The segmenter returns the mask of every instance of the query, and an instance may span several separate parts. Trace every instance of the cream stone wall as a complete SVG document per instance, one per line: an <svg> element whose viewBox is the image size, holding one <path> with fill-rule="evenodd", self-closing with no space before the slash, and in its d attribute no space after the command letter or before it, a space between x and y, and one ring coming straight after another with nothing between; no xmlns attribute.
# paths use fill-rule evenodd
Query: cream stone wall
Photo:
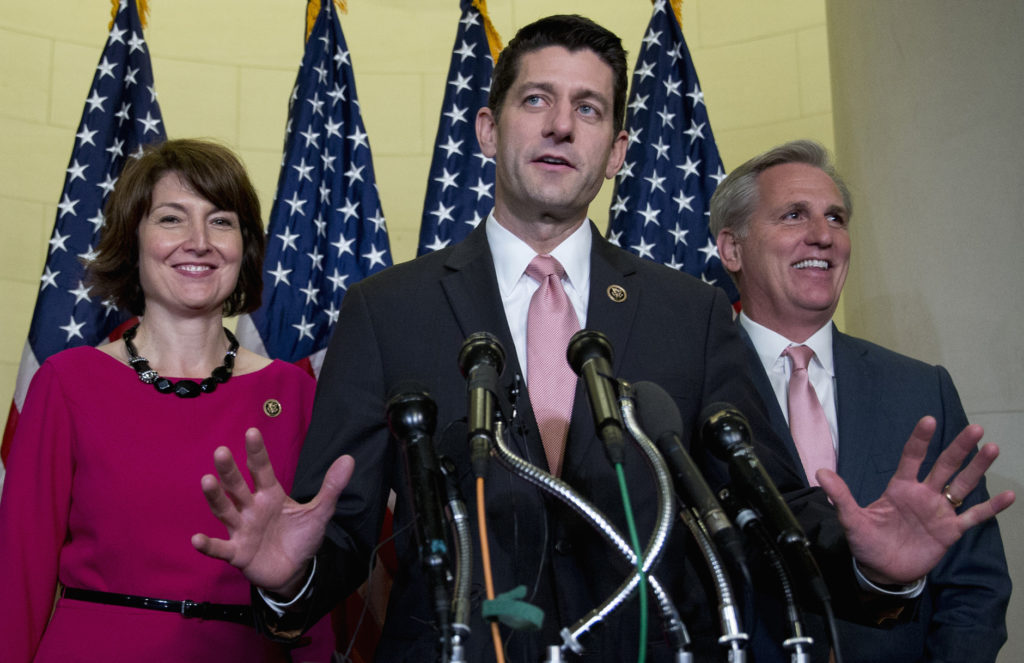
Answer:
<svg viewBox="0 0 1024 663"><path fill-rule="evenodd" d="M110 3L106 0L0 1L0 293L0 411L6 415L37 292L75 132L108 29ZM170 137L216 137L238 151L247 165L268 214L278 177L288 98L303 52L305 3L298 0L153 0L146 32L164 122ZM809 137L833 145L824 0L688 0L683 7L683 29L703 87L713 129L727 169L763 149L793 137ZM395 261L414 257L430 160L459 12L458 0L348 0L349 12L340 18L350 50ZM581 13L611 28L622 37L633 63L652 9L648 0L489 0L490 16L505 42L517 27L549 13ZM605 226L611 188L607 185L590 212L600 227Z"/></svg>

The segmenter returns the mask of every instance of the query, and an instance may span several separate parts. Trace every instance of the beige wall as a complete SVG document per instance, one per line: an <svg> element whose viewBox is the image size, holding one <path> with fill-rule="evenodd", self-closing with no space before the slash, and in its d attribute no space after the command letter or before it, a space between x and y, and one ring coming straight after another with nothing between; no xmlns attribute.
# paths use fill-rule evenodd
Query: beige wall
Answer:
<svg viewBox="0 0 1024 663"><path fill-rule="evenodd" d="M108 0L0 0L0 238L0 406L5 419L38 287L74 135L107 32ZM288 99L303 50L304 3L299 0L152 0L147 35L164 122L171 137L199 136L219 138L239 151L249 168L268 213L278 175ZM755 3L744 0L690 0L684 4L684 31L704 88L711 120L726 168L771 145L796 135L832 142L824 0L775 0ZM349 0L349 13L341 21L350 49L395 259L400 262L414 256L432 148L459 13L457 0ZM634 59L652 9L648 0L489 0L489 11L505 42L520 25L552 12L583 13L618 32ZM605 224L610 190L608 186L591 211L600 226Z"/></svg>
<svg viewBox="0 0 1024 663"><path fill-rule="evenodd" d="M924 360L945 365L953 375L970 420L986 427L986 440L1000 444L1003 454L988 475L990 492L1024 489L1024 450L1020 443L1024 422L1024 343L1024 292L1021 288L1024 196L1024 127L1019 114L1024 105L1024 45L1019 38L1024 25L1024 5L1018 0L986 0L977 4L948 0L872 0L855 4L833 0L828 3L838 161L854 192L858 211L853 220L853 263L845 295L846 317L852 332ZM1019 504L999 517L1012 580L1024 583L1024 508ZM1024 661L1023 604L1014 594L1007 619L1010 640L1000 653L1000 662Z"/></svg>

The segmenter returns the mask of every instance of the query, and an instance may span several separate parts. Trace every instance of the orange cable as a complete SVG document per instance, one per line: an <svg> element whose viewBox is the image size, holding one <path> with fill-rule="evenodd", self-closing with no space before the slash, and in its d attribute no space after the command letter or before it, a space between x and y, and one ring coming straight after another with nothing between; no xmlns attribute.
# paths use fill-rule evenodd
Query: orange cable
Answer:
<svg viewBox="0 0 1024 663"><path fill-rule="evenodd" d="M477 477L476 482L477 514L477 519L483 565L486 595L488 600L494 600L495 594L491 566L485 514L484 485L484 477ZM504 655L497 621L491 621L490 626L496 654L497 663L505 663Z"/></svg>

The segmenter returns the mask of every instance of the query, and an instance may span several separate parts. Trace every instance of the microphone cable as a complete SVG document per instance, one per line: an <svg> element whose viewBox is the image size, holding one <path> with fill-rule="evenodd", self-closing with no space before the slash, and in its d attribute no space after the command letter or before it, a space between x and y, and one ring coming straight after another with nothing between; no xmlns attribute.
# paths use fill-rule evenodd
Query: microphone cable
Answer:
<svg viewBox="0 0 1024 663"><path fill-rule="evenodd" d="M485 484L483 476L478 475L475 480L476 492L477 522L484 576L486 596L488 600L495 600L495 594L488 538L485 505ZM505 663L503 646L501 640L498 624L496 620L490 620L490 627L497 663Z"/></svg>
<svg viewBox="0 0 1024 663"><path fill-rule="evenodd" d="M643 550L640 544L634 515L628 491L624 470L621 462L616 462L614 466L616 472L625 514L630 541L636 556L636 569L638 580L638 592L640 619L639 624L639 644L638 663L645 663L646 659L648 623L647 576L644 568L643 559Z"/></svg>
<svg viewBox="0 0 1024 663"><path fill-rule="evenodd" d="M750 507L741 506L736 498L728 488L722 488L719 493L720 502L743 532L752 539L756 547L765 557L774 574L782 592L787 620L790 628L790 636L783 641L783 648L790 651L790 663L810 663L809 650L814 640L805 629L795 595L791 578L779 549L771 538L756 512Z"/></svg>

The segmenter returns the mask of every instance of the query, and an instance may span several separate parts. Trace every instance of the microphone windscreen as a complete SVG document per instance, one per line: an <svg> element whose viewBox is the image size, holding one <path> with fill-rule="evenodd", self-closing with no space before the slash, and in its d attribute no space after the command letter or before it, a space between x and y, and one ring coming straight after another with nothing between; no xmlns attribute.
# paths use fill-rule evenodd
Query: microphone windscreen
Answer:
<svg viewBox="0 0 1024 663"><path fill-rule="evenodd" d="M673 434L680 438L682 437L682 419L677 406L669 394L661 387L655 383L647 381L643 381L632 384L637 405L637 413L643 428L652 439L657 440L664 436Z"/></svg>

